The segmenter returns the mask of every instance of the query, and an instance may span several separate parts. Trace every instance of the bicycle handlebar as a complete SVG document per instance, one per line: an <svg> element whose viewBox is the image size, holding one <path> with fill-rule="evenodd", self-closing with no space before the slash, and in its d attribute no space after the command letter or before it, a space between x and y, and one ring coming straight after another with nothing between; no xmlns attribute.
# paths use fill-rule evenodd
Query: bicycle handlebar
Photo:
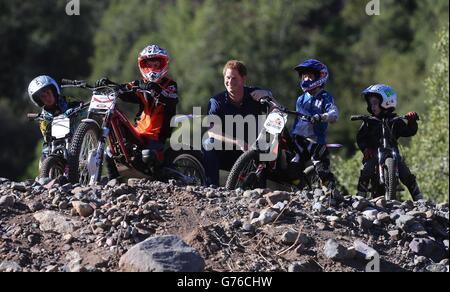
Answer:
<svg viewBox="0 0 450 292"><path fill-rule="evenodd" d="M299 117L301 119L308 122L311 122L312 118L311 116L305 115L301 113L294 111L289 110L280 104L279 104L272 99L271 97L267 96L268 97L261 98L259 102L262 104L266 104L275 108L284 113L289 114L295 115Z"/></svg>
<svg viewBox="0 0 450 292"><path fill-rule="evenodd" d="M350 118L351 121L363 120L364 121L371 120L381 122L382 120L378 118L373 116L363 115L352 115ZM406 119L408 118L404 115L400 116L398 116L394 118L391 119L391 121L394 121L402 119Z"/></svg>

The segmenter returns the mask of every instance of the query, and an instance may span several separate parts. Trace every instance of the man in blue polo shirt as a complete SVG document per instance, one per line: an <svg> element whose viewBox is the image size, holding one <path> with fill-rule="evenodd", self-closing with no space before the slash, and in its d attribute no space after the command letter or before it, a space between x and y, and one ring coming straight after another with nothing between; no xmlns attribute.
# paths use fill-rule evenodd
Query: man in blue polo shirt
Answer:
<svg viewBox="0 0 450 292"><path fill-rule="evenodd" d="M247 125L244 126L244 140L240 139L236 135L236 127L232 133L225 133L225 124L226 116L234 117L239 115L244 118L250 115L255 116L257 122L259 115L266 114L266 106L259 103L260 98L272 96L270 91L257 88L245 86L247 71L246 67L242 62L235 60L231 60L226 63L223 70L225 91L212 97L209 102L208 109L208 115L220 118L222 125L222 133L218 133L211 130L209 132L210 139L204 142L205 147L204 151L205 169L209 184L219 186L219 169L230 170L235 162L242 153L248 149L248 130ZM235 145L235 150L224 150L210 149L206 144L213 145L216 139L224 144Z"/></svg>

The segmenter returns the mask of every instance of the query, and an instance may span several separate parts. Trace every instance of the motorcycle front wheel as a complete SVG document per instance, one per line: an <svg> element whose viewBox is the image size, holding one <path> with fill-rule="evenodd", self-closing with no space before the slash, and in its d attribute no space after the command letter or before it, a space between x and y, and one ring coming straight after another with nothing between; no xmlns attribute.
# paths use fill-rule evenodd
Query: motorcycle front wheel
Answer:
<svg viewBox="0 0 450 292"><path fill-rule="evenodd" d="M398 184L395 169L395 162L393 158L387 158L385 162L385 165L383 169L385 182L385 199L388 200L396 200L397 182Z"/></svg>
<svg viewBox="0 0 450 292"><path fill-rule="evenodd" d="M99 144L100 136L100 129L95 123L87 122L82 122L78 127L73 137L69 152L69 181L73 183L79 183L82 185L89 185L90 175L88 167L89 162L92 158L92 154L96 151Z"/></svg>
<svg viewBox="0 0 450 292"><path fill-rule="evenodd" d="M48 178L52 179L52 180L64 175L65 173L65 167L66 163L64 158L56 156L48 156L42 163L39 173L39 177L42 178Z"/></svg>
<svg viewBox="0 0 450 292"><path fill-rule="evenodd" d="M233 166L231 170L227 179L225 187L229 190L233 190L239 188L246 190L251 189L261 188L265 186L265 182L263 178L258 177L256 173L258 169L259 161L259 152L255 150L251 150L244 153L240 156Z"/></svg>

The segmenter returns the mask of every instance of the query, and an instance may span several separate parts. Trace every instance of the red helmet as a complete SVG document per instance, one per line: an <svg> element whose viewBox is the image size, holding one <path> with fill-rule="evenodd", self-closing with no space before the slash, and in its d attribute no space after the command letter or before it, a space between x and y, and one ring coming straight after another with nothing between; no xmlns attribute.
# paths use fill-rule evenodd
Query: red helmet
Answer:
<svg viewBox="0 0 450 292"><path fill-rule="evenodd" d="M170 58L166 50L163 49L157 45L149 45L140 52L138 59L138 66L142 76L146 81L158 83L168 72L168 67ZM146 60L155 59L161 62L159 68L152 68L147 66Z"/></svg>

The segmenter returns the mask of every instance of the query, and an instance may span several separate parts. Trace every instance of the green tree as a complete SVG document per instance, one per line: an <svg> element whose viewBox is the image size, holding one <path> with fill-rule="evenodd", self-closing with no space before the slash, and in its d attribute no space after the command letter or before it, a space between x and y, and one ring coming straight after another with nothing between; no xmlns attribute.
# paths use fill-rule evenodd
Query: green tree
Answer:
<svg viewBox="0 0 450 292"><path fill-rule="evenodd" d="M425 114L421 115L421 119L419 131L413 142L410 146L403 149L404 155L411 166L411 171L417 175L419 185L427 198L439 201L448 201L449 175L449 122L448 118L449 112L449 38L448 23L443 30L439 34L439 40L435 46L440 56L438 61L433 67L430 76L426 81L427 96L426 102L430 110Z"/></svg>

